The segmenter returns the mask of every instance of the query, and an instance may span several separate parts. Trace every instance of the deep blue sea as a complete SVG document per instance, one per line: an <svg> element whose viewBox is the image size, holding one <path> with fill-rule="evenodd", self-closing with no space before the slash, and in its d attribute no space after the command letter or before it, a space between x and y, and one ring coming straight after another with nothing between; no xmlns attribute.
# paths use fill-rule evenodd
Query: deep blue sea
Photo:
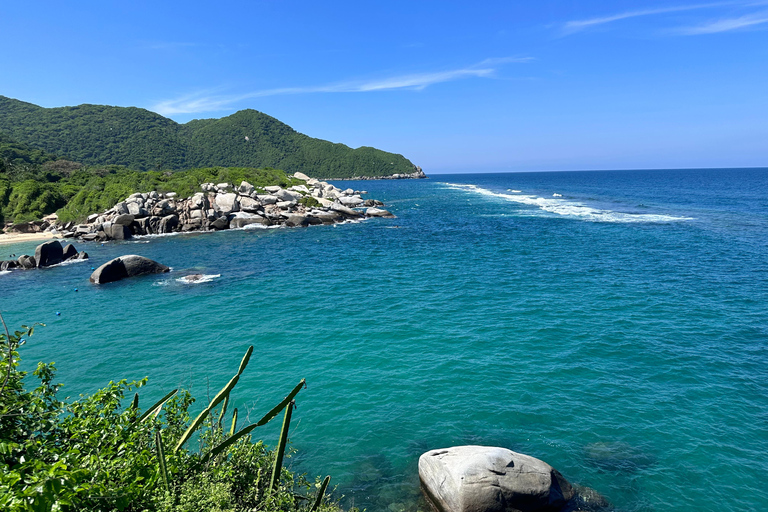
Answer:
<svg viewBox="0 0 768 512"><path fill-rule="evenodd" d="M291 440L297 451L292 466L311 475L330 474L345 502L375 512L414 511L418 506L417 458L428 449L464 444L500 445L546 460L574 483L597 489L620 511L746 511L768 509L768 197L768 169L677 170L436 175L427 180L341 182L384 201L397 218L301 229L260 229L147 238L121 243L77 243L92 256L89 262L0 276L0 309L9 324L45 322L22 350L26 369L40 360L56 362L65 395L91 392L111 380L151 377L141 402L147 405L175 386L186 386L203 401L229 380L249 344L256 346L252 360L235 391L237 406L256 420L304 377L309 387L298 395ZM144 255L173 267L172 273L99 286L88 284L91 267L129 252ZM185 284L178 279L192 272L215 276L205 283ZM274 444L280 425L275 420L259 434ZM32 252L36 243L0 247L6 253Z"/></svg>

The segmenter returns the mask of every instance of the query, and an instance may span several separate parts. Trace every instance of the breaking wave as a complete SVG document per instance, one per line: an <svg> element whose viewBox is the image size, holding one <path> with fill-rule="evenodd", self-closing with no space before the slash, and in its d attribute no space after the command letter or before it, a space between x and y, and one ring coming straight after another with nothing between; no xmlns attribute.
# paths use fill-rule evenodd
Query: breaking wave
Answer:
<svg viewBox="0 0 768 512"><path fill-rule="evenodd" d="M552 198L546 198L532 195L517 193L512 194L496 192L471 184L465 184L445 183L449 188L494 197L513 202L537 207L542 211L558 215L571 217L594 222L627 223L661 223L693 220L693 218L660 214L641 214L627 213L590 207L578 202L562 199L559 194Z"/></svg>

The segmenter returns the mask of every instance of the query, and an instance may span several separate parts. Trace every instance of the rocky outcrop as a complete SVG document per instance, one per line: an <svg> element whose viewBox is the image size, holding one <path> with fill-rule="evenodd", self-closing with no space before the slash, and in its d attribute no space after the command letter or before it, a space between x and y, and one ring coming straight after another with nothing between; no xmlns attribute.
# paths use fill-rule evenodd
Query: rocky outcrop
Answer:
<svg viewBox="0 0 768 512"><path fill-rule="evenodd" d="M99 267L94 271L90 277L91 282L97 284L103 284L120 280L131 277L168 272L170 268L155 261L145 257L137 255L127 255L110 260Z"/></svg>
<svg viewBox="0 0 768 512"><path fill-rule="evenodd" d="M396 174L398 173L387 176L364 176L348 178L333 178L334 181L351 180L382 180L405 179L425 179L429 177L422 171L421 167L416 166L414 172L410 173Z"/></svg>
<svg viewBox="0 0 768 512"><path fill-rule="evenodd" d="M140 235L152 235L179 232L221 230L242 228L252 225L298 227L339 222L370 217L395 217L391 213L378 207L383 206L382 201L361 198L368 192L348 188L343 190L331 184L296 173L293 178L301 179L304 183L286 188L277 185L258 188L243 180L238 186L228 183L205 183L201 185L201 191L185 199L178 198L174 193L161 194L155 191L132 194L107 211L89 216L83 224L60 223L54 218L48 230L54 230L64 236L90 241L125 240Z"/></svg>
<svg viewBox="0 0 768 512"><path fill-rule="evenodd" d="M479 446L459 446L450 448L434 450L424 453L419 460L419 475L424 493L431 504L440 512L552 512L564 510L576 494L571 484L556 470L541 460L503 448Z"/></svg>
<svg viewBox="0 0 768 512"><path fill-rule="evenodd" d="M79 253L72 244L67 244L64 248L58 240L52 240L43 243L37 246L35 252L35 256L25 255L21 255L15 260L0 261L0 270L11 270L15 269L26 270L48 267L54 265L70 260L83 259L88 259L88 254L84 252Z"/></svg>

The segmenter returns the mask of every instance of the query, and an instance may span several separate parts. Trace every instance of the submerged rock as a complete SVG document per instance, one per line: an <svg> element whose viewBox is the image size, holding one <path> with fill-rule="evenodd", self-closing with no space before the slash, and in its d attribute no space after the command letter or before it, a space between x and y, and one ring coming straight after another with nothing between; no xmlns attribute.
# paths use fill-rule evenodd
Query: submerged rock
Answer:
<svg viewBox="0 0 768 512"><path fill-rule="evenodd" d="M545 512L562 510L575 494L572 486L559 472L541 460L503 448L479 446L460 446L426 452L419 458L419 475L424 493L432 505L440 512Z"/></svg>
<svg viewBox="0 0 768 512"><path fill-rule="evenodd" d="M102 284L117 281L126 278L149 274L164 273L170 271L170 268L155 261L145 257L137 255L126 255L106 262L95 270L90 277L90 281L96 284Z"/></svg>

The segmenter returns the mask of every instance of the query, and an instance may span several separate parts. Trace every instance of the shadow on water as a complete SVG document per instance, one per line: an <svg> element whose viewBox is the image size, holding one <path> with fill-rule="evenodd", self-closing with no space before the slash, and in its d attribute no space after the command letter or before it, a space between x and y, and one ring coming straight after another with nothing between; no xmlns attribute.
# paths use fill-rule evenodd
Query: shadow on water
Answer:
<svg viewBox="0 0 768 512"><path fill-rule="evenodd" d="M351 482L341 490L345 496L341 503L345 507L355 507L373 512L413 512L429 510L421 495L416 468L416 463L409 464L407 468L395 468L387 456L380 452L361 455L354 461L354 476Z"/></svg>

